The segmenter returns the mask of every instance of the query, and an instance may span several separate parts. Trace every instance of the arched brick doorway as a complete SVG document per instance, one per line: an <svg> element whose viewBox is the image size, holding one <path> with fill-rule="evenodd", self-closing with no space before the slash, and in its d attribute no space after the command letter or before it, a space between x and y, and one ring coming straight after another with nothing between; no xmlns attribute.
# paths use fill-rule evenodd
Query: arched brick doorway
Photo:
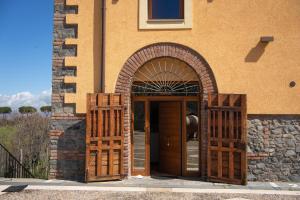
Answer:
<svg viewBox="0 0 300 200"><path fill-rule="evenodd" d="M217 93L218 91L215 78L212 71L210 67L203 57L198 53L192 49L182 45L173 43L157 43L145 47L141 49L136 52L127 60L119 74L116 84L115 92L117 93L130 94L132 80L136 71L142 66L146 63L153 59L161 57L169 57L178 59L188 64L192 68L193 68L199 77L199 78L204 95L208 93L208 92Z"/></svg>
<svg viewBox="0 0 300 200"><path fill-rule="evenodd" d="M88 94L87 102L86 155L86 181L115 180L128 175L141 173L147 176L152 174L152 167L150 158L152 133L151 127L158 127L159 142L158 147L160 152L157 161L159 166L157 171L177 176L201 176L215 182L221 182L239 184L247 184L247 157L246 153L247 135L246 127L247 113L246 94L219 94L215 79L211 69L205 60L195 51L182 45L170 43L159 43L147 46L136 52L126 61L119 75L116 85L115 93L111 94L104 93ZM164 71L159 64L153 68L155 73L149 73L148 79L142 79L143 73L150 71L149 64L162 61L172 63L180 62L175 68L186 69L183 73L176 73L165 66ZM151 78L159 76L160 72L172 75L163 81L171 81L171 85L165 84L158 85L159 80ZM180 74L191 74L192 81L187 87L186 80ZM157 86L155 92L150 92L149 82ZM180 92L172 85L174 81L182 86ZM197 148L188 148L188 142L197 143ZM189 162L189 158L198 155L197 161ZM151 125L151 114L155 115L156 122ZM145 85L149 86L146 90L140 90L136 88ZM171 157L173 164L164 160ZM153 102L158 104L157 108L151 107ZM195 89L189 90L190 86Z"/></svg>
<svg viewBox="0 0 300 200"><path fill-rule="evenodd" d="M115 92L123 94L125 97L125 103L127 107L124 117L124 135L125 139L124 144L124 172L130 174L131 164L131 133L131 89L134 76L138 69L151 60L163 57L168 57L177 59L185 63L193 69L198 76L202 100L200 116L206 116L206 112L204 108L208 93L217 93L218 91L215 78L209 65L201 55L192 49L182 45L173 43L157 43L144 47L136 52L127 60L119 74L116 85ZM206 167L207 143L206 141L207 135L205 135L207 128L207 120L205 117L201 117L200 123L201 131L200 129L201 137L201 175L206 176Z"/></svg>

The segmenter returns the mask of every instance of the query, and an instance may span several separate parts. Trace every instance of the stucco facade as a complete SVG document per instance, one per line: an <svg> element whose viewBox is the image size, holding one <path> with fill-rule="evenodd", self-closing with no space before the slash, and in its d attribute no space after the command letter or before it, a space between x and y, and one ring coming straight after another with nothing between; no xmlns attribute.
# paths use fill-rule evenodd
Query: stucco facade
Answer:
<svg viewBox="0 0 300 200"><path fill-rule="evenodd" d="M218 93L226 93L247 94L247 112L249 120L248 131L251 137L248 150L249 154L249 171L253 180L282 180L299 173L300 152L298 147L300 143L300 129L299 125L300 107L300 56L300 2L296 0L228 0L224 1L208 0L185 0L190 2L191 25L183 28L175 28L171 25L157 29L145 29L140 26L140 6L143 0L120 0L106 1L106 8L102 9L102 0L55 0L54 29L53 80L53 94L52 103L53 109L51 139L51 177L73 178L80 179L84 173L84 122L86 110L86 99L87 93L96 93L101 91L101 62L105 64L104 77L104 93L123 92L118 86L120 74L125 68L130 57L140 50L150 45L164 43L177 44L198 53L209 67L213 75ZM278 160L287 157L284 169L277 172L273 175L267 175L263 172L266 165L271 174L272 168L272 157ZM127 145L125 158L128 174L130 174L130 127L126 127L125 136ZM271 150L278 141L272 134L278 134L278 128L280 132L278 138L288 138L292 140L283 139L281 147L286 154L278 155ZM105 10L105 59L102 58L102 17ZM272 138L271 142L262 143L263 148L257 148L255 141ZM265 43L260 41L262 36L274 36L274 41ZM73 170L66 170L73 162ZM293 87L289 84L293 81L297 84ZM77 137L69 137L68 133ZM267 131L269 136L264 136Z"/></svg>
<svg viewBox="0 0 300 200"><path fill-rule="evenodd" d="M161 42L171 42L181 44L191 48L200 53L210 65L216 78L220 93L248 93L248 114L300 114L300 87L290 88L288 84L292 81L299 82L300 62L298 56L300 45L299 41L300 37L300 6L298 0L265 0L245 1L231 0L226 2L218 1L192 1L193 24L191 29L173 30L139 30L138 15L139 10L138 1L123 1L107 2L106 59L105 92L114 92L118 75L127 59L136 51L150 44ZM67 83L77 83L77 94L67 94L67 103L76 103L77 113L85 113L85 92L94 92L98 91L99 76L94 76L97 72L97 60L101 54L100 49L94 46L99 39L100 33L96 26L100 24L99 14L96 13L102 11L98 1L74 1L66 1L71 5L79 5L79 11L77 15L71 14L66 17L66 23L79 24L78 40L67 40L65 44L77 44L77 58L66 58L66 65L77 66L79 72L76 78L65 77ZM275 40L266 45L260 45L260 36L274 36Z"/></svg>

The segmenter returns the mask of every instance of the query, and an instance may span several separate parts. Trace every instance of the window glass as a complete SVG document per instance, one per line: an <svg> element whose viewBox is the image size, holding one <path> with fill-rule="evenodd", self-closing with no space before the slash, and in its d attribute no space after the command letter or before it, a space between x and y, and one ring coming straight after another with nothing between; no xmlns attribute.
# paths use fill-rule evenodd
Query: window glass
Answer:
<svg viewBox="0 0 300 200"><path fill-rule="evenodd" d="M145 135L146 137L145 130L145 102L139 101L141 102L134 102L134 128L133 133L134 155L134 168L137 169L144 169L145 167L145 157L146 159L145 152Z"/></svg>
<svg viewBox="0 0 300 200"><path fill-rule="evenodd" d="M150 19L183 19L183 0L149 0L150 2Z"/></svg>
<svg viewBox="0 0 300 200"><path fill-rule="evenodd" d="M186 105L186 139L187 167L187 171L198 171L199 169L199 134L198 129L199 123L198 106L198 102L194 101L188 101Z"/></svg>

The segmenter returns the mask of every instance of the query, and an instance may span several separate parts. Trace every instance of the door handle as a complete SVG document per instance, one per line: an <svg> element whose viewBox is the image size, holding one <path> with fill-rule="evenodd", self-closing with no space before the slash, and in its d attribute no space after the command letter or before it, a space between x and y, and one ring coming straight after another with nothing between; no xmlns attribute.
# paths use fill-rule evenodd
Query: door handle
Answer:
<svg viewBox="0 0 300 200"><path fill-rule="evenodd" d="M167 137L167 147L170 147L170 137Z"/></svg>

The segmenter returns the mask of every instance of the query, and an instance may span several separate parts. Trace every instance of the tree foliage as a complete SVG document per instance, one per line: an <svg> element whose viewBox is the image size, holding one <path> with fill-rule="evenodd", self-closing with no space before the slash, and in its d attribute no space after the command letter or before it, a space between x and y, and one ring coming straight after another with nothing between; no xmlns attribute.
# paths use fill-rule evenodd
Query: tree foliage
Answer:
<svg viewBox="0 0 300 200"><path fill-rule="evenodd" d="M0 114L8 114L12 112L12 109L9 107L0 107Z"/></svg>
<svg viewBox="0 0 300 200"><path fill-rule="evenodd" d="M31 106L21 106L23 107L19 107L19 110L18 108L19 113L24 114L30 114L38 112L37 111L37 109Z"/></svg>
<svg viewBox="0 0 300 200"><path fill-rule="evenodd" d="M49 167L49 154L48 149L49 139L48 135L50 118L39 114L40 113L35 113L28 115L21 115L13 114L8 120L0 119L0 142L5 145L12 154L26 167L33 173L36 178L47 178Z"/></svg>
<svg viewBox="0 0 300 200"><path fill-rule="evenodd" d="M51 108L52 110L51 106L42 106L40 109L41 112L46 113L47 113L51 112Z"/></svg>
<svg viewBox="0 0 300 200"><path fill-rule="evenodd" d="M9 107L0 107L0 114L2 115L2 119L5 119L7 114L10 114L12 111L13 110Z"/></svg>

